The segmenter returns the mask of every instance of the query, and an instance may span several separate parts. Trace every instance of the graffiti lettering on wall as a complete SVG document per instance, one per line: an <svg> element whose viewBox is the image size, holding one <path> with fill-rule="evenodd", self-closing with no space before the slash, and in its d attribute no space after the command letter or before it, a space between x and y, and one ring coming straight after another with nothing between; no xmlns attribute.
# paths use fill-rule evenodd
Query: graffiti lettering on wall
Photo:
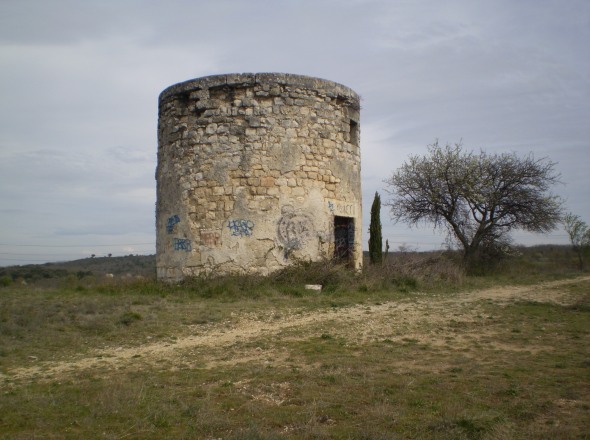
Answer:
<svg viewBox="0 0 590 440"><path fill-rule="evenodd" d="M179 251L181 251L190 252L192 249L191 239L174 238L173 243L174 250Z"/></svg>
<svg viewBox="0 0 590 440"><path fill-rule="evenodd" d="M295 212L294 208L288 205L282 208L282 216L278 223L277 232L278 240L283 244L285 251L285 258L288 258L292 251L303 248L308 240L314 236L314 228L311 219L306 215L300 212Z"/></svg>
<svg viewBox="0 0 590 440"><path fill-rule="evenodd" d="M354 217L355 215L355 204L348 202L337 201L339 200L327 199L327 205L329 210L332 214L341 216Z"/></svg>
<svg viewBox="0 0 590 440"><path fill-rule="evenodd" d="M232 236L237 236L242 237L246 236L251 236L253 232L254 224L251 220L238 219L236 220L229 220L227 224L228 229L229 229Z"/></svg>
<svg viewBox="0 0 590 440"><path fill-rule="evenodd" d="M217 230L200 230L200 238L201 244L210 247L216 247L221 246L221 231Z"/></svg>
<svg viewBox="0 0 590 440"><path fill-rule="evenodd" d="M172 233L176 232L176 226L179 222L180 224L180 219L178 215L174 215L170 217L169 217L167 221L166 229L168 234L172 234Z"/></svg>

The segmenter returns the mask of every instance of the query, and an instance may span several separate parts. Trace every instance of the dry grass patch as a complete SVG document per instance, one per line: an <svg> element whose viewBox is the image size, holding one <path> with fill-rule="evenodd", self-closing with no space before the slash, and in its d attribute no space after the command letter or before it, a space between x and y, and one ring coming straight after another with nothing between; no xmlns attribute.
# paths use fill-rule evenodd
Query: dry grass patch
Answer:
<svg viewBox="0 0 590 440"><path fill-rule="evenodd" d="M8 439L49 438L151 439L174 438L272 439L276 438L469 439L587 438L587 421L590 415L590 280L585 278L517 287L496 287L469 292L416 292L380 286L374 290L345 289L340 284L321 294L283 292L281 285L263 284L257 293L248 293L249 280L233 286L220 281L203 296L196 290L201 284L172 286L144 284L75 290L37 290L9 287L0 293L0 372L0 434Z"/></svg>

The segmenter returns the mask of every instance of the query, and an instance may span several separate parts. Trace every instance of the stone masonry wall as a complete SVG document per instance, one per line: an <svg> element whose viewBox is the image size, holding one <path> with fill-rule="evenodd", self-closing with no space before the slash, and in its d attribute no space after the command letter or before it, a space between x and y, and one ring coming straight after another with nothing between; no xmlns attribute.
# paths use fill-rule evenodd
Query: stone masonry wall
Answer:
<svg viewBox="0 0 590 440"><path fill-rule="evenodd" d="M199 274L252 273L267 274L300 259L317 261L339 257L358 269L362 263L359 125L359 97L349 88L326 80L287 74L235 74L200 78L175 85L161 92L159 104L157 191L157 271L159 279L176 280Z"/></svg>

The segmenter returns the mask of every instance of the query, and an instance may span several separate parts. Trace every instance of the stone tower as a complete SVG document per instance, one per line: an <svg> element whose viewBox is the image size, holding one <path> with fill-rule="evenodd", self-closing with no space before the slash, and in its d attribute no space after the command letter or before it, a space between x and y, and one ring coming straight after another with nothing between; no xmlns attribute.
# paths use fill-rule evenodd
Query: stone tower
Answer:
<svg viewBox="0 0 590 440"><path fill-rule="evenodd" d="M159 105L156 227L157 231L157 279L173 281L200 274L256 273L265 275L298 260L338 259L357 269L362 266L359 96L348 87L326 80L290 74L263 73L259 74L233 74L204 77L173 85L160 94Z"/></svg>

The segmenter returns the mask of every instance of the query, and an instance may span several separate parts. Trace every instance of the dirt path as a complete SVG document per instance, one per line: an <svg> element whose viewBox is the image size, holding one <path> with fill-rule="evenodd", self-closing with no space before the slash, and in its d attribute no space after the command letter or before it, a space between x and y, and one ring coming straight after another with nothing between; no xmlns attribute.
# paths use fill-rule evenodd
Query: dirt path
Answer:
<svg viewBox="0 0 590 440"><path fill-rule="evenodd" d="M82 374L89 370L111 370L118 369L141 370L151 368L173 370L185 366L207 368L253 361L280 363L290 355L280 341L306 338L328 334L359 343L387 338L392 339L411 339L432 344L440 344L444 337L440 332L440 326L451 318L447 311L452 310L454 320L465 322L474 321L480 312L479 301L491 301L500 305L517 300L531 300L564 304L571 302L571 297L560 286L590 280L590 276L526 286L509 286L451 295L429 296L421 299L420 294L406 301L369 305L358 305L345 308L309 312L293 311L281 311L280 318L271 313L262 318L250 315L238 316L235 323L214 325L206 330L196 327L194 334L165 342L154 342L131 348L117 347L95 350L83 357L57 362L41 362L34 366L10 370L4 375L0 374L0 382L9 383L37 380L59 380ZM256 346L257 342L266 347Z"/></svg>

